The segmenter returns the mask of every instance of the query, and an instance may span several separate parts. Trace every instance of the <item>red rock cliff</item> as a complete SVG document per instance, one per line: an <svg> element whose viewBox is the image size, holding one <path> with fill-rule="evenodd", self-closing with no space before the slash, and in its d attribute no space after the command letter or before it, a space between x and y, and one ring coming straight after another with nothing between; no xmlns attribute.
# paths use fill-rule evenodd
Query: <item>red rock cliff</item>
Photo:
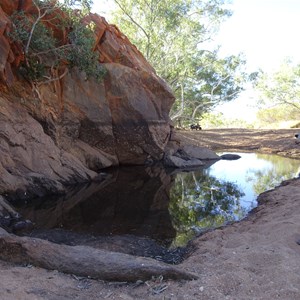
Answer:
<svg viewBox="0 0 300 300"><path fill-rule="evenodd" d="M24 58L21 49L8 38L12 26L9 17L15 10L24 10L29 14L33 9L31 1L1 0L0 5L0 194L19 191L19 196L23 196L25 191L31 194L42 194L49 191L57 192L63 189L64 184L88 180L95 176L100 169L121 164L144 164L147 159L161 160L170 135L169 113L174 97L165 82L156 75L155 71L138 50L116 27L107 23L105 19L96 14L92 14L86 18L86 22L92 20L96 25L94 50L99 53L99 60L106 69L106 76L100 84L92 79L87 80L83 74L75 70L71 71L60 80L49 84L40 85L38 89L32 91L32 86L18 77L18 67ZM55 32L63 36L64 32Z"/></svg>

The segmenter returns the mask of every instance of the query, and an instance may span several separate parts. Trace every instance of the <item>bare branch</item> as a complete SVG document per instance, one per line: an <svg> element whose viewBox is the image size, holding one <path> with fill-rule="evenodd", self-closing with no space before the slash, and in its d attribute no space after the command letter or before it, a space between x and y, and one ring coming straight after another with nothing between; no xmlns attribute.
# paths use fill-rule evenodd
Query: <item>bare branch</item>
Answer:
<svg viewBox="0 0 300 300"><path fill-rule="evenodd" d="M133 19L131 15L129 14L128 13L124 7L122 6L118 0L115 0L116 4L117 3L120 8L131 21L139 28L140 28L147 38L148 39L150 38L149 35L143 27Z"/></svg>
<svg viewBox="0 0 300 300"><path fill-rule="evenodd" d="M55 81L60 80L68 73L68 68L66 68L64 72L60 76L53 78L44 76L44 78L48 79L48 80L37 83L37 86L41 86L41 85L50 83Z"/></svg>
<svg viewBox="0 0 300 300"><path fill-rule="evenodd" d="M27 56L31 42L34 31L37 25L46 14L49 13L49 9L47 7L43 13L41 13L41 9L40 8L34 0L33 0L33 4L34 4L38 12L38 16L34 23L33 24L29 34L29 36L25 49L25 56Z"/></svg>

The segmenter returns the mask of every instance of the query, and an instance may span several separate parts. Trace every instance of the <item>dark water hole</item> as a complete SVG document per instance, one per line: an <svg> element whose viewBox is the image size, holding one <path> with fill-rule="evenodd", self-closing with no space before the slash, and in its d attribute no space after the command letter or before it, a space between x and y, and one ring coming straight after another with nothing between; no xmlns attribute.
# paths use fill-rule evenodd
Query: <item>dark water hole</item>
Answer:
<svg viewBox="0 0 300 300"><path fill-rule="evenodd" d="M298 176L299 170L299 161L276 156L251 153L239 153L241 159L233 161L221 160L209 166L188 172L182 172L156 167L135 167L121 168L108 171L108 175L103 182L93 182L79 188L73 188L66 195L33 199L25 203L19 202L14 203L16 209L24 218L29 220L35 225L30 230L18 232L19 234L32 236L70 245L88 245L94 247L141 256L148 256L170 263L179 263L191 249L185 245L196 236L210 229L243 219L253 208L257 206L256 197L261 193L280 184L280 181Z"/></svg>

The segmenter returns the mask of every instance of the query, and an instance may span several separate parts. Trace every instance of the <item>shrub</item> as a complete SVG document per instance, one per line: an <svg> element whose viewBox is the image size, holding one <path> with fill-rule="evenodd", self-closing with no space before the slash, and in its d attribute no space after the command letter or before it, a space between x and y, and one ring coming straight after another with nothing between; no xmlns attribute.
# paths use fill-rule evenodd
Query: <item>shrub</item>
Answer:
<svg viewBox="0 0 300 300"><path fill-rule="evenodd" d="M51 1L33 1L37 11L35 15L27 15L22 11L14 13L11 17L13 25L13 29L10 35L12 41L16 42L22 47L25 58L24 64L22 66L22 74L29 80L35 82L41 82L49 80L47 73L51 68L59 66L66 62L69 68L78 67L78 69L85 72L88 77L91 76L99 80L103 78L105 71L98 61L97 53L93 52L94 37L93 36L93 24L83 25L81 22L83 15L77 11L73 11L71 5L75 5L79 1L66 1L65 4L58 4ZM64 44L55 37L51 29L45 25L45 17L48 17L47 22L55 21L59 20L60 30L68 32L68 41ZM59 14L55 15L55 11L59 8L67 15L67 20L63 20ZM89 1L85 0L83 4L86 6ZM50 15L55 17L49 19Z"/></svg>

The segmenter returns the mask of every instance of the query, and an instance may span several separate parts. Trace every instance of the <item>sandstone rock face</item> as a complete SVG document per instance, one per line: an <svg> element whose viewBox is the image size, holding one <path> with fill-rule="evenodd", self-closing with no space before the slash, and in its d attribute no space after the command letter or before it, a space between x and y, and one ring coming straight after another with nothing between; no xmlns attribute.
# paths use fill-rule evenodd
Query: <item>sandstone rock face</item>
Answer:
<svg viewBox="0 0 300 300"><path fill-rule="evenodd" d="M31 195L43 193L47 191L62 192L64 184L79 182L93 178L100 169L120 165L136 165L143 164L148 160L161 160L170 135L170 121L168 115L174 100L174 96L165 82L156 75L154 70L137 49L115 26L109 24L100 16L92 14L86 18L85 22L93 21L96 25L94 50L99 53L99 60L106 69L106 75L103 81L99 83L92 79L86 79L85 75L74 69L68 71L66 76L53 82L33 87L18 76L18 67L24 58L20 47L8 38L12 27L9 17L15 10L21 9L30 14L33 9L31 0L22 1L13 0L0 2L0 136L0 193L9 193L20 189L22 196L26 191L31 190ZM53 28L56 35L64 37L65 33L58 28ZM67 69L57 69L55 76L62 74Z"/></svg>
<svg viewBox="0 0 300 300"><path fill-rule="evenodd" d="M57 147L52 139L44 133L42 126L33 118L27 112L22 106L10 103L7 99L0 97L0 172L1 176L0 185L0 194L12 193L17 190L17 197L29 197L35 195L43 195L48 192L62 192L64 184L70 183L83 182L89 180L97 174L87 168L77 159L69 153Z"/></svg>
<svg viewBox="0 0 300 300"><path fill-rule="evenodd" d="M171 98L171 93L166 89L160 89L165 84L158 78L144 71L136 71L130 68L117 65L118 64L107 64L108 75L105 82L106 92L106 97L108 101L112 117L113 129L116 145L116 152L121 164L130 164L134 163L143 164L147 157L149 156L157 160L161 159L163 155L165 147L169 139L170 131L169 119L166 113L169 108L161 100Z"/></svg>

